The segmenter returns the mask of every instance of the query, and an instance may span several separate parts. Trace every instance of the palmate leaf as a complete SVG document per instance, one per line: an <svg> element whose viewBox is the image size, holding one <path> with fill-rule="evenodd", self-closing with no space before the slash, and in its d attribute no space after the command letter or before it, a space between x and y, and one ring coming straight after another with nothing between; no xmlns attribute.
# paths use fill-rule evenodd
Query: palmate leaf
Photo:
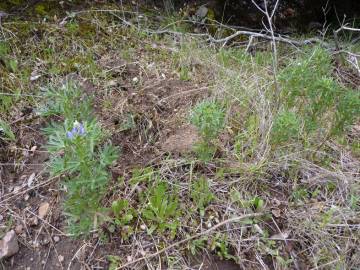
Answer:
<svg viewBox="0 0 360 270"><path fill-rule="evenodd" d="M110 165L115 161L117 160L119 151L118 148L108 144L106 145L105 145L100 153L100 163L105 167Z"/></svg>
<svg viewBox="0 0 360 270"><path fill-rule="evenodd" d="M66 160L62 157L58 156L53 156L55 157L51 157L49 164L48 162L49 169L50 167L50 172L52 176L58 175L66 173L75 173L78 169L80 165L81 164L77 161L71 160Z"/></svg>

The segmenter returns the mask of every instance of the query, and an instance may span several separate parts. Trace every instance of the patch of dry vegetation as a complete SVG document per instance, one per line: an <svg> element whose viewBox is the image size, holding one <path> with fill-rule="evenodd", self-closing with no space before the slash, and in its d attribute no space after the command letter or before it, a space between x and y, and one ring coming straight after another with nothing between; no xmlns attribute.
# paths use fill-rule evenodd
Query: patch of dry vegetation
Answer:
<svg viewBox="0 0 360 270"><path fill-rule="evenodd" d="M246 47L221 48L204 40L202 36L180 33L190 26L178 20L163 19L168 31L148 31L158 18L107 5L102 9L71 14L62 20L33 21L25 22L13 20L2 22L2 40L0 44L2 91L0 95L1 117L7 124L2 136L10 139L1 141L0 179L3 186L0 200L1 232L20 225L26 228L18 233L20 241L29 245L24 260L15 261L15 267L30 265L38 270L42 260L26 261L36 251L50 255L44 264L54 269L61 264L69 268L77 266L140 269L163 267L171 269L188 269L202 266L195 258L207 252L224 260L230 260L240 265L241 269L355 269L360 267L359 246L360 209L359 168L359 86L344 82L335 71L343 68L327 50L317 46L310 46L301 50L278 44L277 73L274 74L272 51L268 43L254 42L250 53ZM111 143L121 148L120 157L109 169L112 177L98 207L82 233L90 233L92 237L67 242L63 249L60 243L42 241L56 236L69 237L62 208L69 196L69 189L61 183L72 174L65 170L48 175L55 167L46 168L48 153L45 148L47 138L41 129L51 121L68 123L85 121L74 105L70 114L57 111L48 119L37 113L44 104L51 102L41 90L50 85L61 86L70 80L76 82L83 96L91 96L94 101L91 106L101 127L110 134L103 143ZM52 201L50 214L35 225L33 220L40 201ZM71 226L77 227L83 211L73 211ZM57 257L75 246L82 247L59 261ZM77 189L78 202L91 198L83 190ZM66 158L67 151L56 151L55 155ZM28 182L33 173L36 183ZM72 104L80 104L75 95Z"/></svg>

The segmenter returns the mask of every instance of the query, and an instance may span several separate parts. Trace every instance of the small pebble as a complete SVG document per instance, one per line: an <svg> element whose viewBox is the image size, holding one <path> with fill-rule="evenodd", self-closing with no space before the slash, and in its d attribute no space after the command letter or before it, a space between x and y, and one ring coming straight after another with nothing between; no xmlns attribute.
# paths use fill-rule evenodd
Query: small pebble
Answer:
<svg viewBox="0 0 360 270"><path fill-rule="evenodd" d="M42 245L45 245L49 244L50 240L48 238L45 238L44 240L43 238Z"/></svg>
<svg viewBox="0 0 360 270"><path fill-rule="evenodd" d="M16 234L21 234L23 230L23 226L20 224L16 226L15 229Z"/></svg>
<svg viewBox="0 0 360 270"><path fill-rule="evenodd" d="M64 260L64 257L61 255L60 256L59 254L58 259L61 264Z"/></svg>
<svg viewBox="0 0 360 270"><path fill-rule="evenodd" d="M43 204L42 202L38 210L38 216L42 219L46 218L45 217L48 213L50 205L48 202L44 202Z"/></svg>
<svg viewBox="0 0 360 270"><path fill-rule="evenodd" d="M127 261L130 262L133 260L132 256L127 256Z"/></svg>
<svg viewBox="0 0 360 270"><path fill-rule="evenodd" d="M16 254L19 250L18 239L17 241L17 236L14 230L10 230L3 235L1 240L0 241L0 261L2 261L2 259L11 257Z"/></svg>
<svg viewBox="0 0 360 270"><path fill-rule="evenodd" d="M135 76L132 80L134 84L135 82L135 84L138 83L139 79L136 77Z"/></svg>
<svg viewBox="0 0 360 270"><path fill-rule="evenodd" d="M143 224L140 226L141 230L146 230L146 226L147 225Z"/></svg>
<svg viewBox="0 0 360 270"><path fill-rule="evenodd" d="M55 243L56 241L56 243L60 241L60 237L58 236L54 236L53 239Z"/></svg>

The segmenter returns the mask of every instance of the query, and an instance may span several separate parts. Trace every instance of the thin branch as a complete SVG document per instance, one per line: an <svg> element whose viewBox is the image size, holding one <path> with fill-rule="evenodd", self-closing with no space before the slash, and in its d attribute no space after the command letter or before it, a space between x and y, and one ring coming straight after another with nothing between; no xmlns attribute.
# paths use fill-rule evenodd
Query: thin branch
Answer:
<svg viewBox="0 0 360 270"><path fill-rule="evenodd" d="M349 31L360 32L360 28L355 28L343 26L340 28L338 29L341 30L345 30Z"/></svg>
<svg viewBox="0 0 360 270"><path fill-rule="evenodd" d="M325 46L325 47L329 46L327 45L328 44L317 38L305 39L307 40L300 41L283 37L281 36L275 36L273 37L269 35L255 32L247 31L236 31L235 33L231 35L224 38L219 39L215 39L211 36L209 36L209 40L214 43L222 43L227 42L241 35L251 36L256 38L260 38L268 40L273 40L289 44L296 46L303 46L315 43L319 43Z"/></svg>
<svg viewBox="0 0 360 270"><path fill-rule="evenodd" d="M202 37L207 38L206 40L210 42L226 44L233 39L241 35L248 36L254 38L261 38L267 40L274 40L278 42L286 43L291 45L300 47L311 44L318 43L325 47L330 47L327 43L317 38L312 38L301 41L292 39L286 38L280 35L275 35L275 32L273 37L266 34L261 33L261 29L259 32L247 30L243 30L243 27L233 27L222 24L218 24L222 27L229 29L234 29L238 28L242 29L237 31L233 34L224 38L216 39L209 34L205 33L184 33L162 28L157 30L144 28L140 28L124 18L116 14L120 10L87 10L73 13L75 15L87 12L108 12L121 21L125 26L132 27L136 28L137 30L145 32L149 34L164 34L185 35L197 37ZM71 17L66 17L62 20L64 24Z"/></svg>

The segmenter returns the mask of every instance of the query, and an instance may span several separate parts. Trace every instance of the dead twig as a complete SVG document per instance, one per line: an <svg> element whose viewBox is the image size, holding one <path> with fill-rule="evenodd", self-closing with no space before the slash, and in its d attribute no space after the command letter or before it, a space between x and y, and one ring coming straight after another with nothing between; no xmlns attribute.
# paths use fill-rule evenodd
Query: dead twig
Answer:
<svg viewBox="0 0 360 270"><path fill-rule="evenodd" d="M325 47L329 47L329 45L325 42L317 38L312 38L301 41L292 39L286 38L280 35L275 35L275 33L273 38L272 36L265 34L256 32L248 31L244 31L238 30L240 31L237 31L233 34L224 38L219 39L215 39L211 36L209 36L209 40L214 43L226 43L231 40L236 38L237 37L242 35L249 36L253 38L259 38L267 40L274 40L278 42L286 43L294 46L301 47L307 45L316 43L320 44Z"/></svg>

